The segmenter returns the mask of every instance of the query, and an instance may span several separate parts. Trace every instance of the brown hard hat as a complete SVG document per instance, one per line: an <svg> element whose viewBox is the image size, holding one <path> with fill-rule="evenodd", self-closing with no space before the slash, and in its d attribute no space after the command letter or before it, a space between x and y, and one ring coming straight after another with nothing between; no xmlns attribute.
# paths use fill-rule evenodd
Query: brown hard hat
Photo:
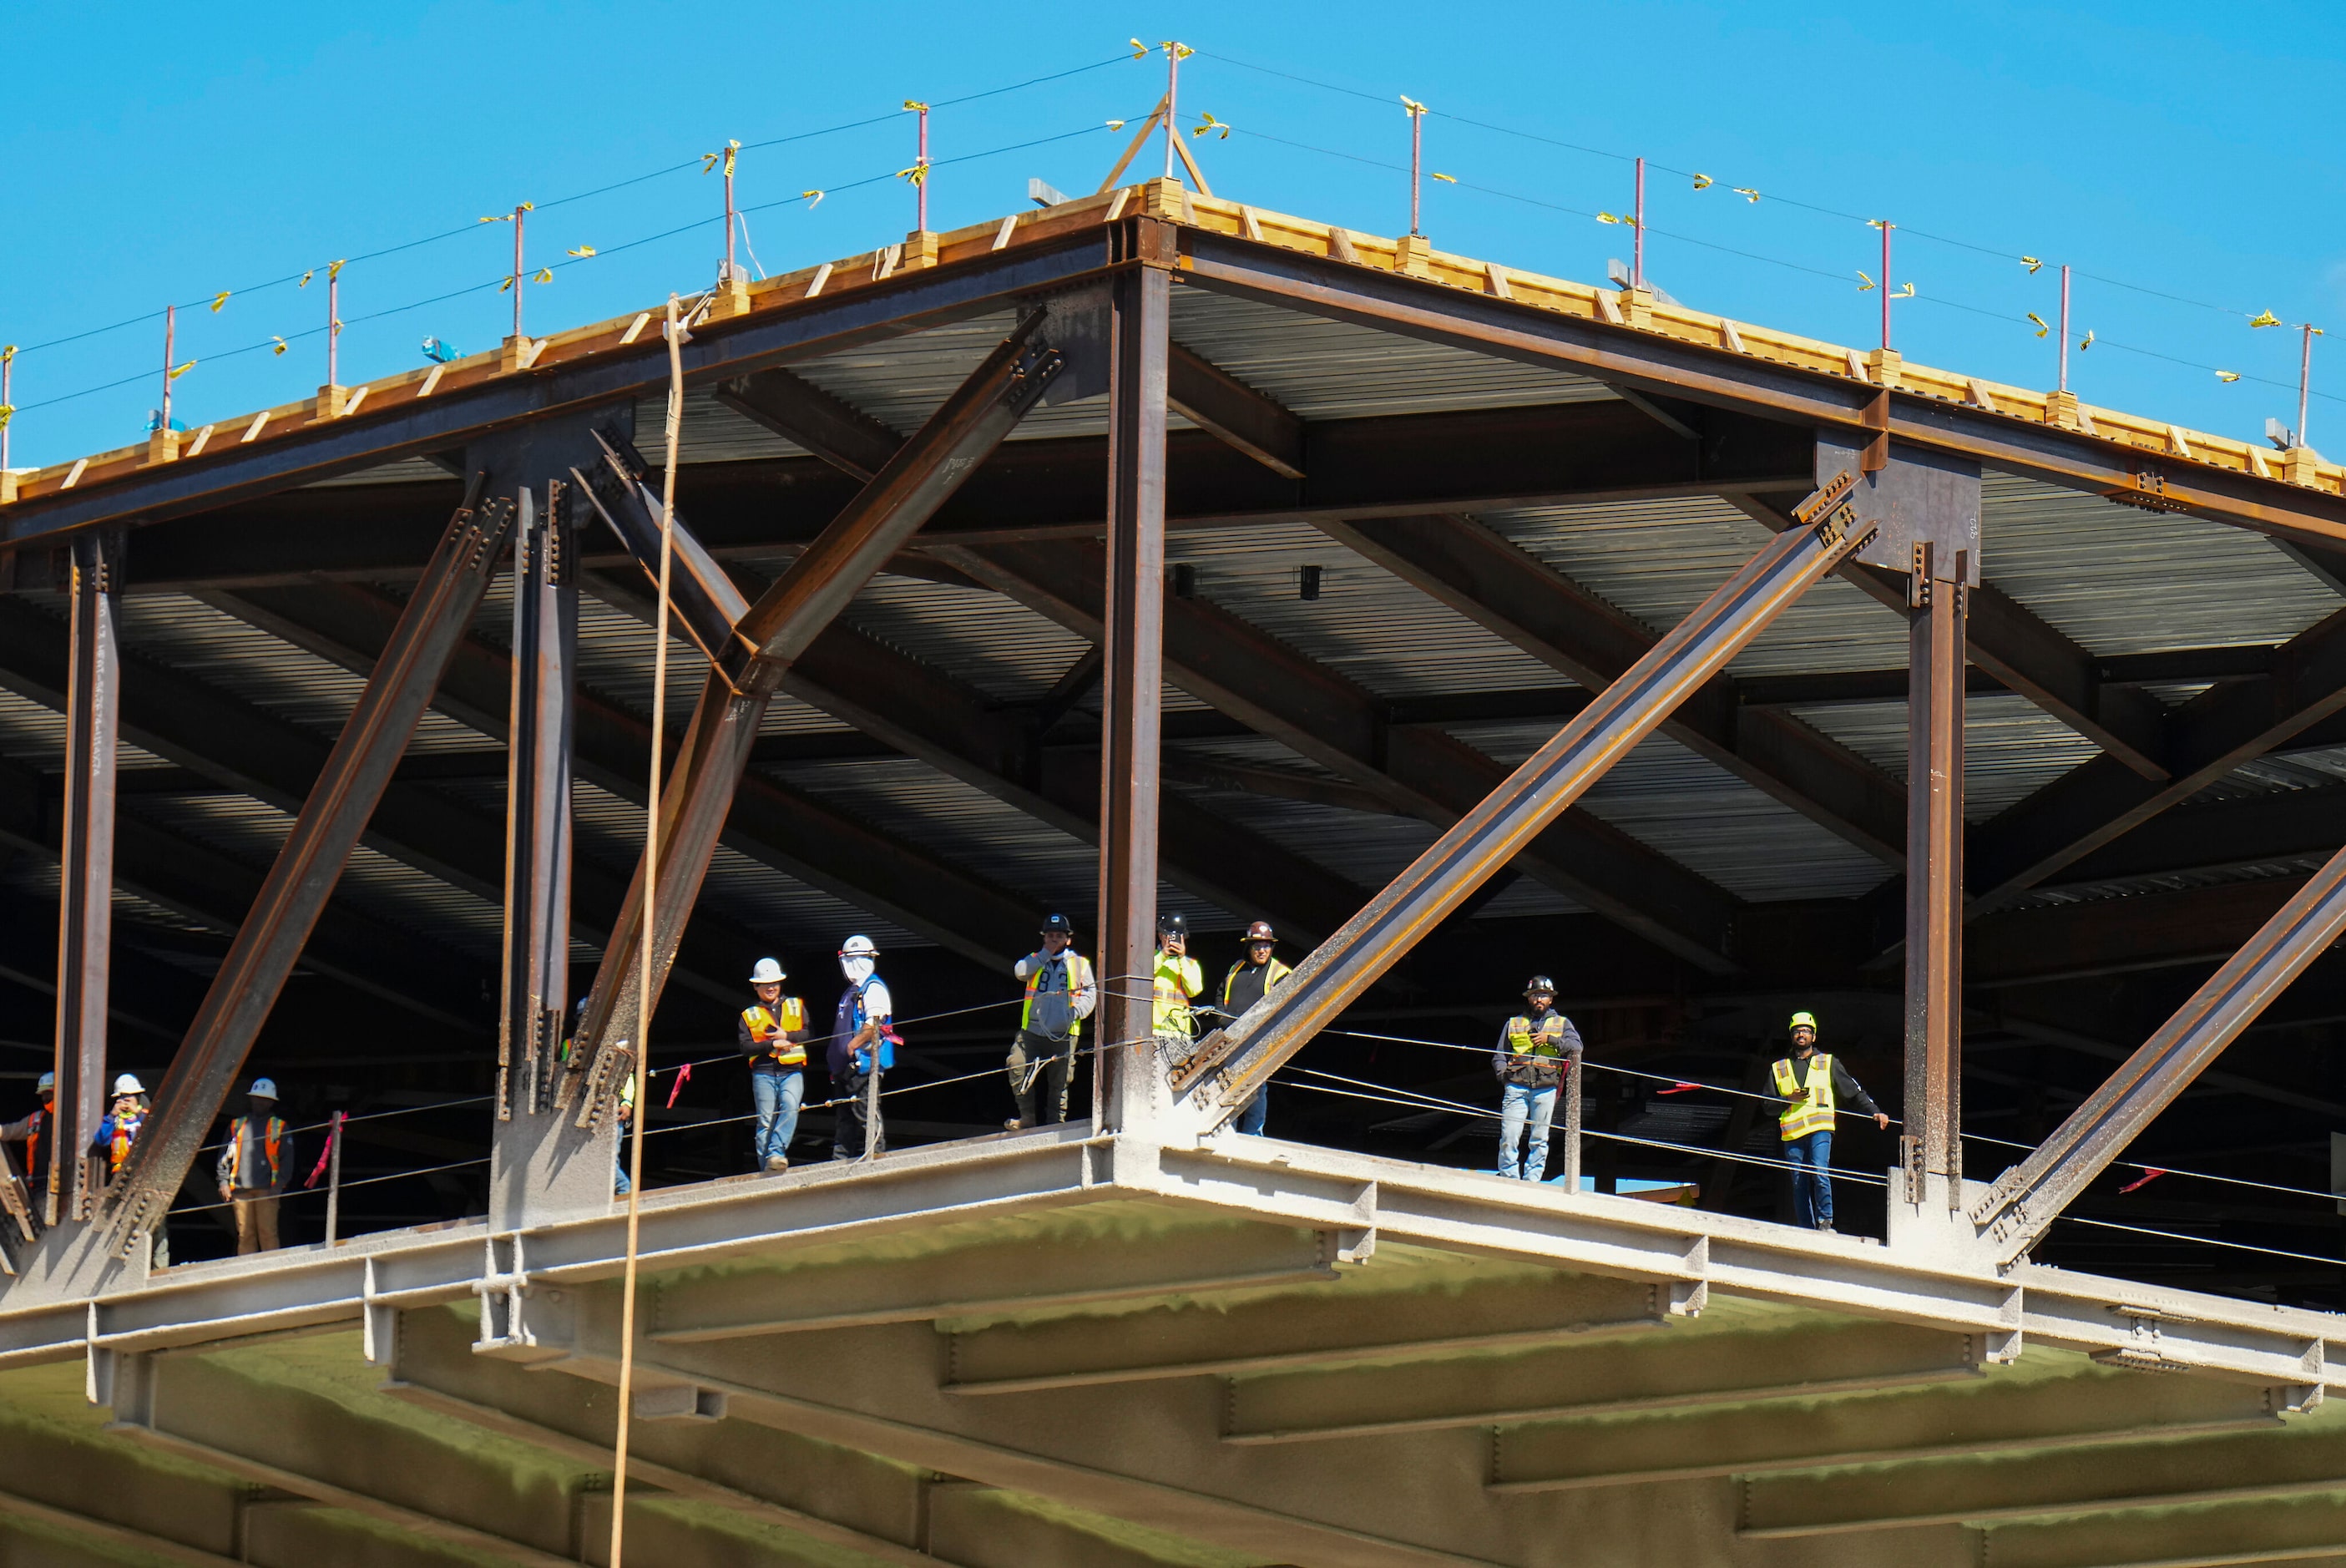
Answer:
<svg viewBox="0 0 2346 1568"><path fill-rule="evenodd" d="M1268 921L1258 920L1250 924L1246 932L1246 938L1249 942L1275 941L1275 934L1271 926Z"/></svg>

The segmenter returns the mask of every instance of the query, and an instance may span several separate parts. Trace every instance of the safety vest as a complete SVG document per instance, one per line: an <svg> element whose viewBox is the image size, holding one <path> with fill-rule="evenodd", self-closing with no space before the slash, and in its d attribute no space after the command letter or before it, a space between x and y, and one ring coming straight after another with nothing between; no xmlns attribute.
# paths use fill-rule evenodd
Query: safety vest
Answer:
<svg viewBox="0 0 2346 1568"><path fill-rule="evenodd" d="M269 1170L268 1188L279 1186L281 1140L286 1125L280 1118L271 1115L263 1125L263 1145ZM240 1156L250 1117L238 1117L230 1123L227 1156L228 1176L232 1186L249 1186L265 1185L241 1183ZM117 1145L122 1142L117 1132Z"/></svg>
<svg viewBox="0 0 2346 1568"><path fill-rule="evenodd" d="M792 1044L786 1038L790 1031L804 1032L807 1028L803 1000L789 995L779 1000L779 1014L760 1003L744 1010L741 1016L754 1044L776 1043L768 1053L773 1060L783 1066L802 1067L806 1061L803 1042Z"/></svg>
<svg viewBox="0 0 2346 1568"><path fill-rule="evenodd" d="M25 1171L28 1177L38 1170L37 1153L46 1113L37 1108L30 1115L26 1147Z"/></svg>
<svg viewBox="0 0 2346 1568"><path fill-rule="evenodd" d="M1792 1102L1780 1115L1780 1136L1787 1143L1818 1131L1831 1131L1835 1125L1835 1099L1832 1081L1833 1059L1826 1053L1817 1052L1810 1056L1805 1085L1801 1083L1796 1061L1781 1058L1773 1064L1772 1073L1777 1095Z"/></svg>
<svg viewBox="0 0 2346 1568"><path fill-rule="evenodd" d="M112 1135L108 1145L109 1171L118 1174L143 1125L147 1113L141 1109L126 1115L117 1114L112 1116Z"/></svg>
<svg viewBox="0 0 2346 1568"><path fill-rule="evenodd" d="M1535 1023L1528 1016L1519 1015L1508 1019L1506 1036L1511 1054L1519 1056L1561 1056L1566 1021L1563 1014L1551 1013L1547 1018Z"/></svg>
<svg viewBox="0 0 2346 1568"><path fill-rule="evenodd" d="M1071 1013L1075 994L1093 987L1093 978L1088 963L1070 947L1063 951L1062 959L1065 993L1068 996ZM1037 953L1038 963L1026 979L1019 1028L1025 1031L1031 1024L1035 1001L1044 977L1052 961ZM1080 1016L1071 1017L1065 1037L1071 1039L1079 1036L1083 1021Z"/></svg>
<svg viewBox="0 0 2346 1568"><path fill-rule="evenodd" d="M1188 1002L1203 989L1202 970L1196 960L1187 957L1175 958L1160 951L1157 953L1152 983L1152 1028L1154 1033L1184 1035L1194 1035L1193 1013Z"/></svg>
<svg viewBox="0 0 2346 1568"><path fill-rule="evenodd" d="M1233 1004L1232 992L1236 981L1249 965L1243 959L1232 965L1226 974L1221 998L1224 1010L1229 1012ZM1264 984L1264 994L1291 974L1291 968L1274 957L1268 963Z"/></svg>

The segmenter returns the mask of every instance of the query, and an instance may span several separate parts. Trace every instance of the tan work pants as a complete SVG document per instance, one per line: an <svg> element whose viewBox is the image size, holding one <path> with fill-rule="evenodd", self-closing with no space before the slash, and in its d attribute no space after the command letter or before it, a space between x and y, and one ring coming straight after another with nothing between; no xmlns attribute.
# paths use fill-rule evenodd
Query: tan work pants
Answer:
<svg viewBox="0 0 2346 1568"><path fill-rule="evenodd" d="M279 1196L274 1194L234 1197L233 1206L240 1255L279 1249Z"/></svg>

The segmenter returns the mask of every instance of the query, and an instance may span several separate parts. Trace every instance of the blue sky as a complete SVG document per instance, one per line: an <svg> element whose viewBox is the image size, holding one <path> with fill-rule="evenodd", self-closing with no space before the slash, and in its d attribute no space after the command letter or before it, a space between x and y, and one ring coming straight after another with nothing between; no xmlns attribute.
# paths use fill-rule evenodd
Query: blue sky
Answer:
<svg viewBox="0 0 2346 1568"><path fill-rule="evenodd" d="M2057 264L2076 267L2074 386L2085 399L2244 437L2295 412L2296 332L2248 327L2255 311L2341 329L2315 344L2313 444L2346 455L2346 182L2337 139L2346 6L1869 5L220 5L168 15L136 6L13 7L0 32L10 78L0 97L0 342L18 342L13 461L21 467L138 441L158 395L162 305L181 302L175 414L191 424L304 395L324 379L322 273L304 290L283 280L343 257L342 378L349 382L416 365L425 334L474 351L509 330L510 228L475 219L531 199L530 268L591 243L602 252L526 289L526 325L542 333L706 285L722 245L717 183L693 159L729 137L750 146L739 178L758 260L771 272L871 248L911 228L909 96L939 103L1063 72L1074 75L936 110L932 227L951 228L1021 207L1030 175L1074 193L1096 186L1123 142L1104 122L1143 116L1163 89L1163 57L1132 61L1125 38L1178 36L1201 52L1184 65L1181 106L1238 127L1192 143L1219 194L1387 234L1407 227L1405 93L1429 105L1427 165L1463 182L1427 185L1425 227L1436 246L1595 282L1628 236L1589 217L1630 203L1630 155L1650 159L1648 273L1686 303L1862 346L1875 341L1879 239L1863 217L1901 224L1894 270L1919 295L1897 305L1896 343L1911 358L2026 385L2052 385L2055 348L2021 318L2055 315Z"/></svg>

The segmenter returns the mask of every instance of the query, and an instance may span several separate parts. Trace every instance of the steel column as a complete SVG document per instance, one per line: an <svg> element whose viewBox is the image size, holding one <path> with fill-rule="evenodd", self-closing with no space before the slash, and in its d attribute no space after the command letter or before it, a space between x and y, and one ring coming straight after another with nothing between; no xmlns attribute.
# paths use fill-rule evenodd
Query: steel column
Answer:
<svg viewBox="0 0 2346 1568"><path fill-rule="evenodd" d="M1173 1076L1176 1091L1188 1093L1211 1074L1211 1084L1192 1095L1209 1123L1224 1122L1287 1060L1551 822L1821 576L1872 536L1849 504L1850 478L1842 473L1821 489L1799 510L1799 526L1777 536L1423 854L1358 915L1301 963L1286 984L1234 1026L1216 1033Z"/></svg>
<svg viewBox="0 0 2346 1568"><path fill-rule="evenodd" d="M1962 1159L1960 1131L1965 660L1966 555L1926 542L1913 544L1910 580L1909 744L1905 965L1904 1132L1901 1145L1908 1203L1923 1202L1926 1176L1943 1177L1949 1207L1960 1207Z"/></svg>
<svg viewBox="0 0 2346 1568"><path fill-rule="evenodd" d="M514 515L511 501L476 502L485 474L477 471L466 503L452 519L402 615L399 625L303 805L156 1095L156 1108L108 1196L114 1243L125 1250L158 1221L183 1181L345 866L491 581Z"/></svg>
<svg viewBox="0 0 2346 1568"><path fill-rule="evenodd" d="M649 1006L655 1010L773 693L791 664L905 543L996 449L1058 374L1065 361L1057 350L1032 342L1046 313L1032 311L752 605L678 523L675 531L679 559L708 565L687 573L692 598L672 603L688 626L701 622L712 666L676 768L662 788L658 826L659 878ZM638 1016L644 871L640 858L615 934L602 956L556 1102L567 1107L586 1083L577 1125L595 1125L608 1106L610 1092L632 1068L630 1041L615 1033ZM644 546L657 535L659 502L615 450L593 475L573 469L582 492L657 580Z"/></svg>
<svg viewBox="0 0 2346 1568"><path fill-rule="evenodd" d="M2346 930L2346 850L2337 853L2023 1163L2001 1174L1969 1217L2002 1263L2023 1256L2066 1207L2181 1095L2243 1030Z"/></svg>
<svg viewBox="0 0 2346 1568"><path fill-rule="evenodd" d="M566 481L548 480L543 507L526 488L519 492L515 531L510 723L508 728L507 848L497 1111L499 1120L546 1108L567 1012L568 955L571 924L573 696L577 646L578 600Z"/></svg>
<svg viewBox="0 0 2346 1568"><path fill-rule="evenodd" d="M116 767L121 673L117 616L126 533L117 528L75 535L70 546L69 642L66 699L66 731L60 857L60 904L55 1049L54 1149L45 1198L39 1196L47 1224L87 1216L86 1163L77 1156L95 1135L105 1102L115 830Z"/></svg>
<svg viewBox="0 0 2346 1568"><path fill-rule="evenodd" d="M1105 597L1100 868L1101 967L1105 974L1099 1032L1103 1115L1121 1129L1147 1117L1153 1096L1152 985L1158 866L1167 398L1168 376L1170 273L1151 265L1117 279L1112 296L1108 522Z"/></svg>

